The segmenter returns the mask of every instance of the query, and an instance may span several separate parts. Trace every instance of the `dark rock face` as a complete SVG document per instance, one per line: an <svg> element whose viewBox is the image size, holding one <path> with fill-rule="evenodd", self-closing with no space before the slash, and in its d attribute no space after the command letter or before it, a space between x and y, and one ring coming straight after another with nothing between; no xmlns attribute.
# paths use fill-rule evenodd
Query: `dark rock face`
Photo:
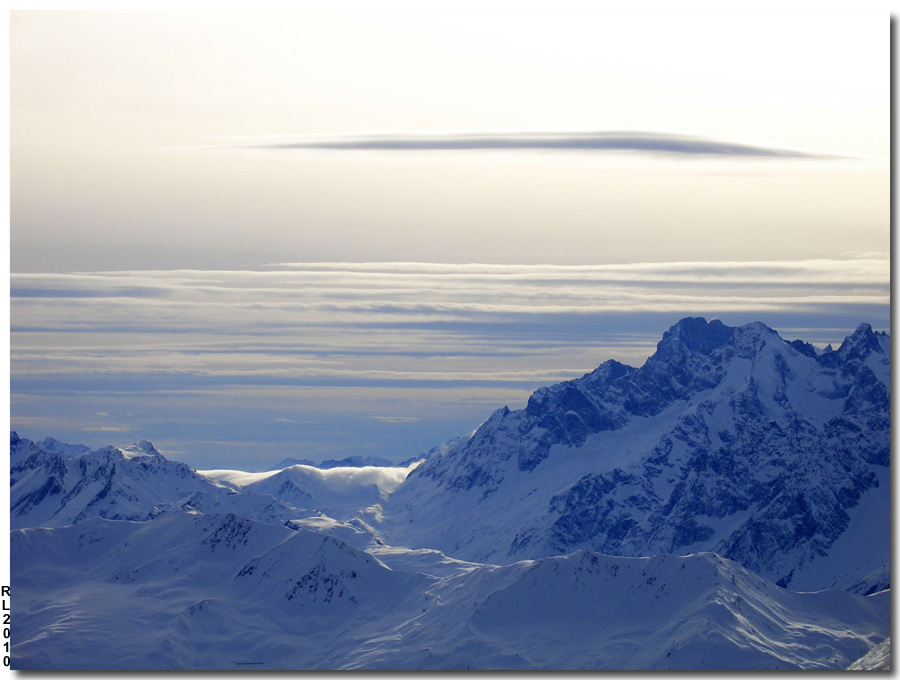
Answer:
<svg viewBox="0 0 900 680"><path fill-rule="evenodd" d="M657 347L656 358L663 359L678 355L690 356L692 354L707 354L725 344L732 335L734 328L726 326L717 320L709 322L700 317L689 317L682 320L666 331Z"/></svg>
<svg viewBox="0 0 900 680"><path fill-rule="evenodd" d="M711 550L788 585L796 568L824 555L848 526L850 512L865 493L879 485L878 469L890 464L889 337L863 324L835 351L821 351L801 341L786 342L760 322L733 329L719 322L689 317L669 329L643 367L634 369L610 360L585 377L536 390L522 411L499 410L468 440L427 461L404 484L413 486L426 479L447 493L478 492L482 501L508 484L520 484L551 456L572 456L592 435L619 430L671 414L671 421L640 455L593 472L588 469L576 478L554 480L544 515L527 517L509 543L509 559L565 553L584 548L616 555L641 555Z"/></svg>
<svg viewBox="0 0 900 680"><path fill-rule="evenodd" d="M608 474L584 476L564 493L556 496L551 500L551 510L559 514L552 527L553 541L560 545L575 545L587 542L598 542L602 545L617 545L632 531L637 523L632 513L650 510L656 497L651 485L632 474L617 469ZM632 491L622 498L616 492L623 488Z"/></svg>

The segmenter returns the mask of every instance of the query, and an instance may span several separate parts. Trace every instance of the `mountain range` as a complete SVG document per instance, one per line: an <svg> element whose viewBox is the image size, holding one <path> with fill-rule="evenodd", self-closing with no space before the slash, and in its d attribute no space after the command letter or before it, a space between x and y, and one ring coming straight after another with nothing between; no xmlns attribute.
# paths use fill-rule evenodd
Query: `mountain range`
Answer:
<svg viewBox="0 0 900 680"><path fill-rule="evenodd" d="M538 389L522 410L498 409L472 435L458 438L403 466L291 465L261 473L226 470L199 471L167 459L148 442L97 450L48 439L35 443L11 433L11 556L16 624L12 666L22 669L761 669L873 667L883 665L890 627L890 337L862 324L835 350L784 339L760 322L738 327L687 317L665 332L654 354L639 369L609 360L581 378Z"/></svg>

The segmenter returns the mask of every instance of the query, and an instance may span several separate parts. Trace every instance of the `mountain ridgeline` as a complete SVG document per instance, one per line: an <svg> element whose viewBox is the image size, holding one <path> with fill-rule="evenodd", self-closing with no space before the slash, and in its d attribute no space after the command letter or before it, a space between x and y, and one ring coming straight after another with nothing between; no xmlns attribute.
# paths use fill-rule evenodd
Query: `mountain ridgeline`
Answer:
<svg viewBox="0 0 900 680"><path fill-rule="evenodd" d="M461 559L503 563L584 549L625 556L713 551L795 590L840 587L864 593L880 589L889 583L890 337L863 324L835 351L818 349L801 341L788 342L760 322L736 328L700 318L685 318L665 333L655 352L640 369L609 360L584 377L537 390L522 410L499 409L469 438L426 460L390 497L384 511L383 532L400 543L436 548Z"/></svg>
<svg viewBox="0 0 900 680"><path fill-rule="evenodd" d="M79 445L68 445L51 438L36 443L20 437L12 431L10 450L10 524L13 529L28 527L62 527L96 517L140 522L152 519L165 511L186 507L204 512L228 511L268 522L282 522L308 514L271 495L243 493L232 486L201 475L184 463L168 460L145 440L123 448L108 446L94 451Z"/></svg>

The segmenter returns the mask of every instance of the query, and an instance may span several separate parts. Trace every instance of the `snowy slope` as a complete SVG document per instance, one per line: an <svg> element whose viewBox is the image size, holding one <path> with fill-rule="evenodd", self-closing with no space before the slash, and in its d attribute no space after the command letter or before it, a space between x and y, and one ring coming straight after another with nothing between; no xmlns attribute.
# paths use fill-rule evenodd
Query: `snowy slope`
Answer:
<svg viewBox="0 0 900 680"><path fill-rule="evenodd" d="M788 342L759 322L735 329L701 319L684 319L665 333L655 354L638 370L610 361L582 378L536 391L522 411L497 410L471 438L427 459L383 504L380 523L374 515L367 518L388 544L435 548L461 559L499 563L584 549L619 555L684 554L705 550L720 553L782 584L812 589L836 586L866 592L887 585L889 518L889 337L863 324L835 352L822 352L800 341ZM866 535L864 541L839 540L852 524Z"/></svg>
<svg viewBox="0 0 900 680"><path fill-rule="evenodd" d="M872 670L891 671L891 639L887 638L886 640L879 644L864 656L850 665L847 670Z"/></svg>
<svg viewBox="0 0 900 680"><path fill-rule="evenodd" d="M582 552L499 567L461 563L441 576L421 574L415 561L397 557L394 567L337 539L308 530L274 526L235 516L173 511L143 523L94 519L64 527L15 530L10 534L17 623L13 651L16 669L180 668L255 669L646 668L709 669L734 668L844 668L889 635L889 599L886 593L865 597L839 591L799 594L784 590L713 554L684 557L622 558Z"/></svg>

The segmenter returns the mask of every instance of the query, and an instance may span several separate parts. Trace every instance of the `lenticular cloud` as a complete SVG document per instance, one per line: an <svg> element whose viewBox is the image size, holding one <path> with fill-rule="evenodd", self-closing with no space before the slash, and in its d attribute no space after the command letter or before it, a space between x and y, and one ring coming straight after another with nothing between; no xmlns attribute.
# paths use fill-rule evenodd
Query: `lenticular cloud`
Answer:
<svg viewBox="0 0 900 680"><path fill-rule="evenodd" d="M690 135L639 131L465 131L461 132L428 132L424 133L398 132L292 136L252 145L256 148L271 149L366 150L391 151L554 150L584 152L602 152L619 151L669 156L824 159L830 156L796 150L749 144Z"/></svg>

